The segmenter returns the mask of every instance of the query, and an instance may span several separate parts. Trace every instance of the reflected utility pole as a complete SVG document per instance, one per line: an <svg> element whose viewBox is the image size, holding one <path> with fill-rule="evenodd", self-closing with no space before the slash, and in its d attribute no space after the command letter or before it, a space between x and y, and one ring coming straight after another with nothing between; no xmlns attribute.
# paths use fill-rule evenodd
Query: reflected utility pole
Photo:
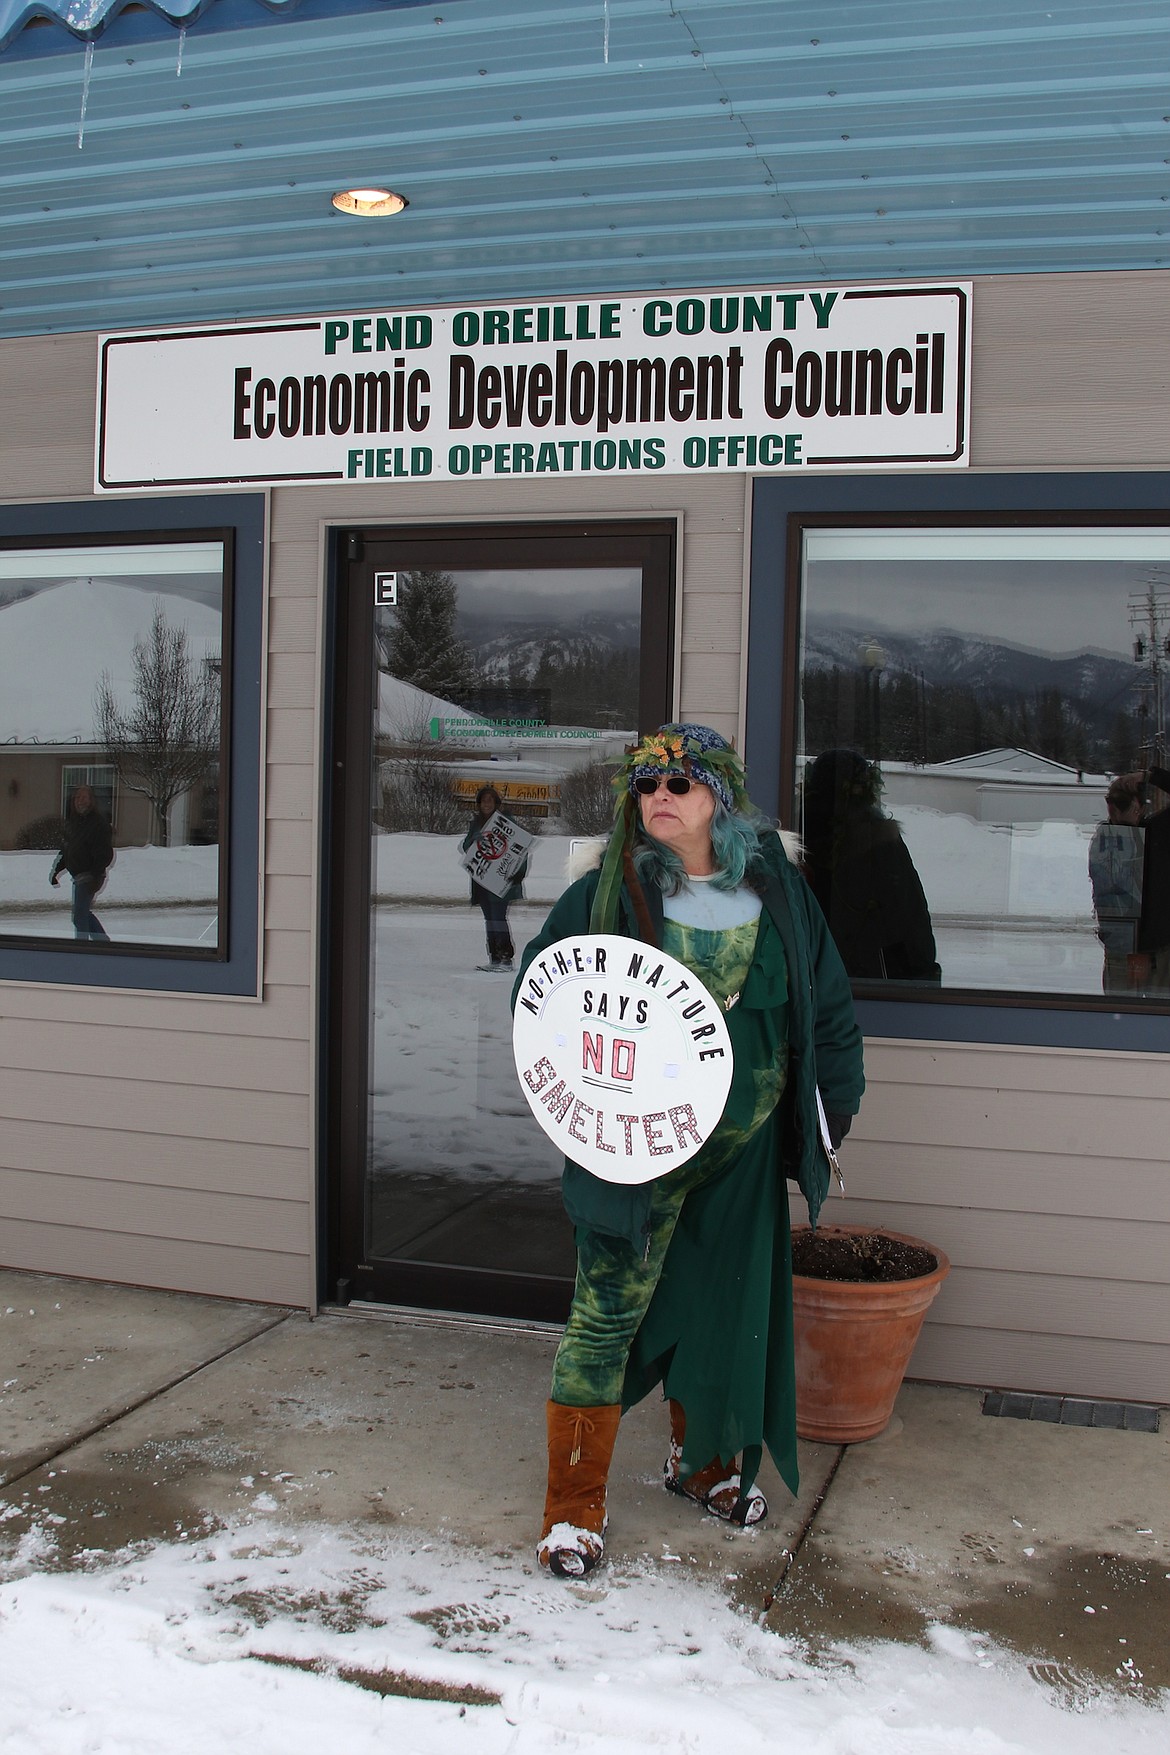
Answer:
<svg viewBox="0 0 1170 1755"><path fill-rule="evenodd" d="M1166 692L1167 674L1170 669L1170 595L1166 592L1164 575L1159 570L1151 573L1143 590L1130 596L1129 621L1135 632L1133 650L1134 660L1142 669L1142 698L1137 711L1141 728L1141 761L1143 766L1164 766L1167 752L1166 725Z"/></svg>
<svg viewBox="0 0 1170 1755"><path fill-rule="evenodd" d="M886 663L886 652L875 638L871 637L859 649L859 657L865 679L865 691L870 707L870 718L873 735L875 761L880 770L882 755L881 722L881 679Z"/></svg>

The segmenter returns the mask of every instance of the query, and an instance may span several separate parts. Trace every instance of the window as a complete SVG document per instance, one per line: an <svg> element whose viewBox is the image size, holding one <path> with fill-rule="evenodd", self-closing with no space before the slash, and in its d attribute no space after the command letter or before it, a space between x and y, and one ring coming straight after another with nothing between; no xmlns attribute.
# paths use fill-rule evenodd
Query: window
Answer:
<svg viewBox="0 0 1170 1755"><path fill-rule="evenodd" d="M1155 784L1166 763L1166 686L1170 655L1170 530L975 525L916 528L884 524L803 530L800 724L797 741L799 819L811 881L853 978L1002 991L1165 998L1170 984L1161 938L1162 897L1143 893L1146 823L1170 802Z"/></svg>
<svg viewBox="0 0 1170 1755"><path fill-rule="evenodd" d="M263 503L257 496L0 509L0 976L244 992L255 991L259 700Z"/></svg>
<svg viewBox="0 0 1170 1755"><path fill-rule="evenodd" d="M1170 751L1170 484L1160 475L840 477L755 483L747 757L754 796L803 833L808 874L850 971L865 1029L880 1034L1095 1047L1166 1048L1170 971ZM774 702L777 659L785 681L779 710Z"/></svg>
<svg viewBox="0 0 1170 1755"><path fill-rule="evenodd" d="M217 955L220 943L221 835L217 811L206 817L205 800L216 797L226 735L220 683L229 556L226 539L114 542L0 548L0 860L6 877L0 888L0 934L25 938L71 937L91 947L119 944L181 946L198 955ZM71 894L63 901L49 894L64 878Z"/></svg>

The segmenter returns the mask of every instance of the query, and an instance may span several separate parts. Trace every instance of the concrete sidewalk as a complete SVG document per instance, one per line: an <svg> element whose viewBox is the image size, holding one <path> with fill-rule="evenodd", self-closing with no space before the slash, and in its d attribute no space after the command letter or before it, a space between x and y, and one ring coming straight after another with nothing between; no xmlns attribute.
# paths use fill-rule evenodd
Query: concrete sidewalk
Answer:
<svg viewBox="0 0 1170 1755"><path fill-rule="evenodd" d="M0 1270L0 1567L69 1567L132 1543L193 1538L212 1520L230 1524L252 1516L427 1532L530 1563L544 1489L543 1411L556 1331L503 1323L355 1310L321 1316ZM985 1634L1025 1654L1037 1675L1074 1706L1080 1690L1102 1683L1145 1693L1170 1686L1170 1415L1159 1432L1100 1430L984 1416L980 1392L907 1384L886 1435L856 1447L801 1445L802 1494L793 1502L768 1465L760 1477L773 1511L762 1530L737 1532L661 1491L665 1410L650 1400L624 1420L611 1479L609 1555L684 1565L813 1650L841 1639L888 1638L919 1642L941 1624Z"/></svg>

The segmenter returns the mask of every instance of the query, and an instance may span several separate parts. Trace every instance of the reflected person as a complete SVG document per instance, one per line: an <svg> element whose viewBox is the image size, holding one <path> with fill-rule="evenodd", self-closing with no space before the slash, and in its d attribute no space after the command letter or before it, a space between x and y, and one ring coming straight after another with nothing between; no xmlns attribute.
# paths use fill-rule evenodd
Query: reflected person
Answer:
<svg viewBox="0 0 1170 1755"><path fill-rule="evenodd" d="M1135 961L1142 904L1144 847L1142 775L1128 774L1114 777L1105 794L1107 820L1096 827L1089 849L1089 871L1098 936L1104 951L1102 985L1104 993L1130 991L1135 987L1141 965Z"/></svg>
<svg viewBox="0 0 1170 1755"><path fill-rule="evenodd" d="M1141 912L1138 925L1137 970L1139 984L1148 992L1164 995L1170 988L1170 804L1152 812L1147 806L1143 819L1145 839ZM1170 796L1170 770L1152 765L1141 775L1132 776Z"/></svg>
<svg viewBox="0 0 1170 1755"><path fill-rule="evenodd" d="M511 972L513 968L514 946L507 918L508 907L514 902L523 898L523 881L527 868L526 860L504 893L500 896L472 879L470 887L471 901L479 906L484 917L488 963L476 966L482 971ZM478 790L475 800L475 813L460 846L464 852L481 836L490 818L501 809L501 800L494 787L487 783Z"/></svg>
<svg viewBox="0 0 1170 1755"><path fill-rule="evenodd" d="M99 809L90 786L81 785L72 793L66 816L61 850L53 866L49 881L54 887L58 884L60 872L65 869L71 876L73 888L72 921L76 938L87 941L107 941L109 936L93 911L92 903L105 882L108 869L114 857L110 827Z"/></svg>
<svg viewBox="0 0 1170 1755"><path fill-rule="evenodd" d="M803 786L803 872L821 907L849 975L855 979L940 982L940 971L930 915L923 888L897 823L880 809L881 779L877 766L852 750L823 751L806 770Z"/></svg>

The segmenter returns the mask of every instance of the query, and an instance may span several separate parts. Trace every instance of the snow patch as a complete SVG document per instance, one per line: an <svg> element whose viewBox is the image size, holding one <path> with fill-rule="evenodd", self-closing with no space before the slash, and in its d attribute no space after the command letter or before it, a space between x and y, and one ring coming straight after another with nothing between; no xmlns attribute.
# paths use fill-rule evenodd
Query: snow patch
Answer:
<svg viewBox="0 0 1170 1755"><path fill-rule="evenodd" d="M978 1637L934 1627L927 1648L834 1645L817 1659L726 1602L720 1586L650 1562L607 1567L580 1584L552 1580L527 1558L487 1554L435 1540L298 1526L296 1536L258 1519L184 1543L90 1558L88 1570L27 1576L0 1586L0 1746L29 1755L71 1755L82 1749L119 1755L312 1755L338 1745L360 1755L400 1749L415 1755L629 1755L648 1748L707 1755L784 1749L787 1755L1118 1755L1152 1755L1166 1747L1167 1711L1083 1693L1067 1709L1050 1683Z"/></svg>

